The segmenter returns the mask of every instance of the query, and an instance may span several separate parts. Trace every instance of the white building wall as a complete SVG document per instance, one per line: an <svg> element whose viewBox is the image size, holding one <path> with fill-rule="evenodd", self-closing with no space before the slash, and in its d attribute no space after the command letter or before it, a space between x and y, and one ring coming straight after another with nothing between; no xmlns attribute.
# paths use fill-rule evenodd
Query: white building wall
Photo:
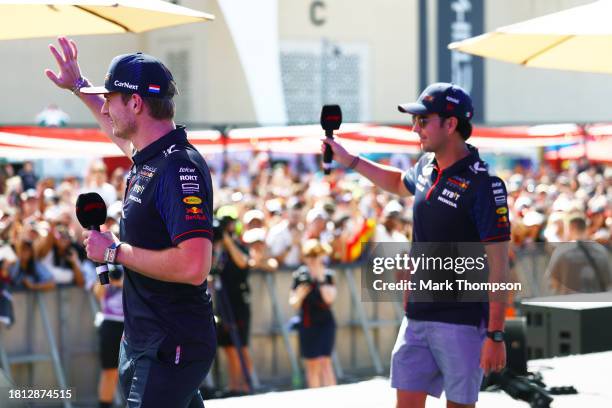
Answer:
<svg viewBox="0 0 612 408"><path fill-rule="evenodd" d="M408 119L396 111L397 103L413 100L419 95L418 26L418 0L321 0L324 6L318 13L327 21L318 27L311 22L310 9L315 0L279 0L279 38L281 45L289 43L320 44L324 37L341 48L363 50L363 107L360 120L367 121L403 123ZM183 91L179 103L178 121L198 124L221 123L256 124L254 104L237 52L216 0L180 0L179 4L215 14L217 18L213 23L195 24L162 30L142 35L84 36L77 38L82 69L93 82L100 83L104 77L109 61L117 54L141 50L165 59L182 50L187 56L186 66L180 67L181 77L188 78L188 85L177 83ZM485 61L485 84L486 122L493 124L606 121L612 119L612 110L607 102L612 88L612 76L527 68L494 61ZM0 81L4 99L0 113L0 124L32 124L37 113L53 101L71 115L73 125L94 124L91 116L83 105L68 92L58 91L42 73L46 67L56 67L47 47L50 39L0 41ZM485 26L487 30L589 2L591 0L485 0ZM435 0L429 2L429 47L436 45ZM430 47L428 80L435 81L436 50ZM258 21L253 21L253 31L258 29Z"/></svg>

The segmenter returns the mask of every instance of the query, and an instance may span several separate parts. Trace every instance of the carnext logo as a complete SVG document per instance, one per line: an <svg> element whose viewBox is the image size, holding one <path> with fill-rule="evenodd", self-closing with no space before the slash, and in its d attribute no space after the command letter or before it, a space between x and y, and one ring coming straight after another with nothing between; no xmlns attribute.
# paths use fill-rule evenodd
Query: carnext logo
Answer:
<svg viewBox="0 0 612 408"><path fill-rule="evenodd" d="M121 82L117 80L115 80L114 83L114 85L118 87L127 88L133 90L138 90L138 85L134 85L128 82Z"/></svg>

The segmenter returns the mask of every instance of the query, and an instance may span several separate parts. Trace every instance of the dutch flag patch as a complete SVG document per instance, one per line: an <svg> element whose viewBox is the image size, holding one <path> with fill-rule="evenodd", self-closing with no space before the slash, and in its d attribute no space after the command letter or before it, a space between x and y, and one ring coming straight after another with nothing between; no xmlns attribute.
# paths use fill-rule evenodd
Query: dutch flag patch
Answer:
<svg viewBox="0 0 612 408"><path fill-rule="evenodd" d="M156 94L160 93L160 86L156 85L149 85L148 91L151 93L156 93Z"/></svg>

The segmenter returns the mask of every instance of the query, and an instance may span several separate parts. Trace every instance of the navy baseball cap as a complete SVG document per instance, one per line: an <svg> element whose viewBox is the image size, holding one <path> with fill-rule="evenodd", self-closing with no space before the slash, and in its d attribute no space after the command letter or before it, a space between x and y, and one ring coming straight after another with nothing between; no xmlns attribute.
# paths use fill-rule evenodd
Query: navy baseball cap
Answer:
<svg viewBox="0 0 612 408"><path fill-rule="evenodd" d="M407 113L414 115L425 115L435 113L447 117L454 116L460 119L471 120L473 116L473 107L471 98L465 90L458 86L450 83L435 83L428 86L421 94L415 103L398 104L398 109L400 112Z"/></svg>
<svg viewBox="0 0 612 408"><path fill-rule="evenodd" d="M173 78L170 72L163 63L154 57L139 52L137 53L120 55L114 58L111 62L105 80L104 86L92 87L84 87L79 90L84 94L104 94L114 92L131 93L135 93L145 97L156 97L161 98L174 96L174 93L169 92L170 84Z"/></svg>

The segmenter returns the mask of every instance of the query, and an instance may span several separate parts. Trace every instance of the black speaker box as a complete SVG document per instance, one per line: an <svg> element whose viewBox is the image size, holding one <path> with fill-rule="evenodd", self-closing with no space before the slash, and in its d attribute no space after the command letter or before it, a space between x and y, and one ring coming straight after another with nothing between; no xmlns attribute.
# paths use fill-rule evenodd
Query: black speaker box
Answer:
<svg viewBox="0 0 612 408"><path fill-rule="evenodd" d="M505 338L507 357L507 368L517 375L527 375L527 326L525 317L507 318L505 324Z"/></svg>

